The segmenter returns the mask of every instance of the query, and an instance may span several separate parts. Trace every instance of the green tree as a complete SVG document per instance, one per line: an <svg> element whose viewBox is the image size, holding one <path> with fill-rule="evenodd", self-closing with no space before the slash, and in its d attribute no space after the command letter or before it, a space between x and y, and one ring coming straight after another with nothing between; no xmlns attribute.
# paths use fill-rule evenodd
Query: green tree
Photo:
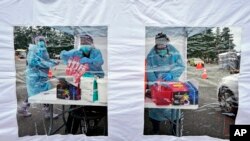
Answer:
<svg viewBox="0 0 250 141"><path fill-rule="evenodd" d="M74 44L74 39L73 35L70 35L66 33L62 32L51 27L45 26L40 26L32 27L33 26L26 27L22 27L18 26L14 28L14 48L17 49L28 49L29 44L35 44L34 38L39 35L45 36L46 38L47 45L48 51L51 57L55 54L59 54L63 49L68 50L72 49Z"/></svg>
<svg viewBox="0 0 250 141"><path fill-rule="evenodd" d="M211 63L209 62L213 62L216 57L215 46L215 36L213 32L212 33L212 29L208 29L208 31L207 29L203 35L203 39L202 44L204 49L203 52L202 59L206 60L204 61Z"/></svg>
<svg viewBox="0 0 250 141"><path fill-rule="evenodd" d="M202 49L200 43L202 40L202 34L198 34L193 36L188 38L187 51L188 58L191 57L200 57L202 52Z"/></svg>
<svg viewBox="0 0 250 141"><path fill-rule="evenodd" d="M201 33L200 33L188 38L187 53L188 51L188 58L191 57L201 58L207 62L213 61L216 56L214 53L215 47L215 36L211 29L208 29Z"/></svg>
<svg viewBox="0 0 250 141"><path fill-rule="evenodd" d="M222 32L220 32L220 28L218 27L217 26L215 33L214 33L212 29L208 29L202 33L197 34L191 37L188 37L187 52L188 58L195 57L201 58L202 59L206 62L217 62L219 52L220 53L221 53L234 50L235 45L233 43L233 36L230 32L230 29L228 28L223 28Z"/></svg>
<svg viewBox="0 0 250 141"><path fill-rule="evenodd" d="M226 28L223 28L221 35L221 40L219 48L220 53L221 52L225 52L233 50L235 46L235 44L233 44L233 36L230 32L230 29L228 27L224 27Z"/></svg>

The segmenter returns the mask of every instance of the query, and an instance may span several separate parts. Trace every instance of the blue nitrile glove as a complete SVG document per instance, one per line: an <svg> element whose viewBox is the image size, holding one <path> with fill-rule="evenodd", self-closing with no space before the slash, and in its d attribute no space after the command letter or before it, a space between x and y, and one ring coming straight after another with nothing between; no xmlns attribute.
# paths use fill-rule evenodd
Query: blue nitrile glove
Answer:
<svg viewBox="0 0 250 141"><path fill-rule="evenodd" d="M67 51L63 50L60 54L60 58L63 62L63 64L67 64L67 62L70 57L68 56L67 55Z"/></svg>
<svg viewBox="0 0 250 141"><path fill-rule="evenodd" d="M173 80L173 75L170 73L166 73L162 75L162 79L165 81L169 81Z"/></svg>
<svg viewBox="0 0 250 141"><path fill-rule="evenodd" d="M82 64L88 63L88 64L92 63L92 60L88 58L84 57L80 60L81 65Z"/></svg>

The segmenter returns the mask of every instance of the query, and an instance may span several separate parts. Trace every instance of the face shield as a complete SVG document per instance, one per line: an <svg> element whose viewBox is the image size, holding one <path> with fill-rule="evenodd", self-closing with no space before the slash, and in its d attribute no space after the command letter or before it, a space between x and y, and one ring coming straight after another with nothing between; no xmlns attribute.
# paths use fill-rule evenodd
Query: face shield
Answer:
<svg viewBox="0 0 250 141"><path fill-rule="evenodd" d="M87 35L84 35L79 38L81 38L81 42L80 51L84 52L83 53L83 54L88 55L93 47L93 38L91 36Z"/></svg>
<svg viewBox="0 0 250 141"><path fill-rule="evenodd" d="M93 38L89 35L83 35L80 37L81 41L81 45L93 45Z"/></svg>
<svg viewBox="0 0 250 141"><path fill-rule="evenodd" d="M155 40L156 48L155 48L157 53L161 56L164 56L168 54L167 43L168 45L169 39L166 35L167 34L160 33L156 35Z"/></svg>

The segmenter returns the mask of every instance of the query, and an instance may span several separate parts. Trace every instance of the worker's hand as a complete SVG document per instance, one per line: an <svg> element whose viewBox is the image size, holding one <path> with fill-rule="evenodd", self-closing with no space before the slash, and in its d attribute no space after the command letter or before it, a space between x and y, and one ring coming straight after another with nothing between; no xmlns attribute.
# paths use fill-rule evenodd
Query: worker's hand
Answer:
<svg viewBox="0 0 250 141"><path fill-rule="evenodd" d="M83 57L80 61L81 64L87 64L85 63L89 64L92 63L92 60L86 57Z"/></svg>
<svg viewBox="0 0 250 141"><path fill-rule="evenodd" d="M162 79L165 81L169 81L173 80L173 75L170 73L165 73L162 75Z"/></svg>

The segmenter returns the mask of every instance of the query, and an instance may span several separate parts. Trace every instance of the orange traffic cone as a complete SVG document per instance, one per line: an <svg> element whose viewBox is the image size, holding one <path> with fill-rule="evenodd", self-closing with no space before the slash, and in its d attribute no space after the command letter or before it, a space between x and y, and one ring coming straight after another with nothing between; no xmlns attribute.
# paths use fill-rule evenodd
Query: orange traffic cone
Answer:
<svg viewBox="0 0 250 141"><path fill-rule="evenodd" d="M197 71L198 70L201 70L203 68L201 63L198 63L196 66Z"/></svg>
<svg viewBox="0 0 250 141"><path fill-rule="evenodd" d="M201 76L202 79L207 79L208 77L207 73L205 68L204 67L203 72Z"/></svg>
<svg viewBox="0 0 250 141"><path fill-rule="evenodd" d="M53 74L52 75L52 71L53 70L49 69L48 76L50 78L52 78Z"/></svg>

